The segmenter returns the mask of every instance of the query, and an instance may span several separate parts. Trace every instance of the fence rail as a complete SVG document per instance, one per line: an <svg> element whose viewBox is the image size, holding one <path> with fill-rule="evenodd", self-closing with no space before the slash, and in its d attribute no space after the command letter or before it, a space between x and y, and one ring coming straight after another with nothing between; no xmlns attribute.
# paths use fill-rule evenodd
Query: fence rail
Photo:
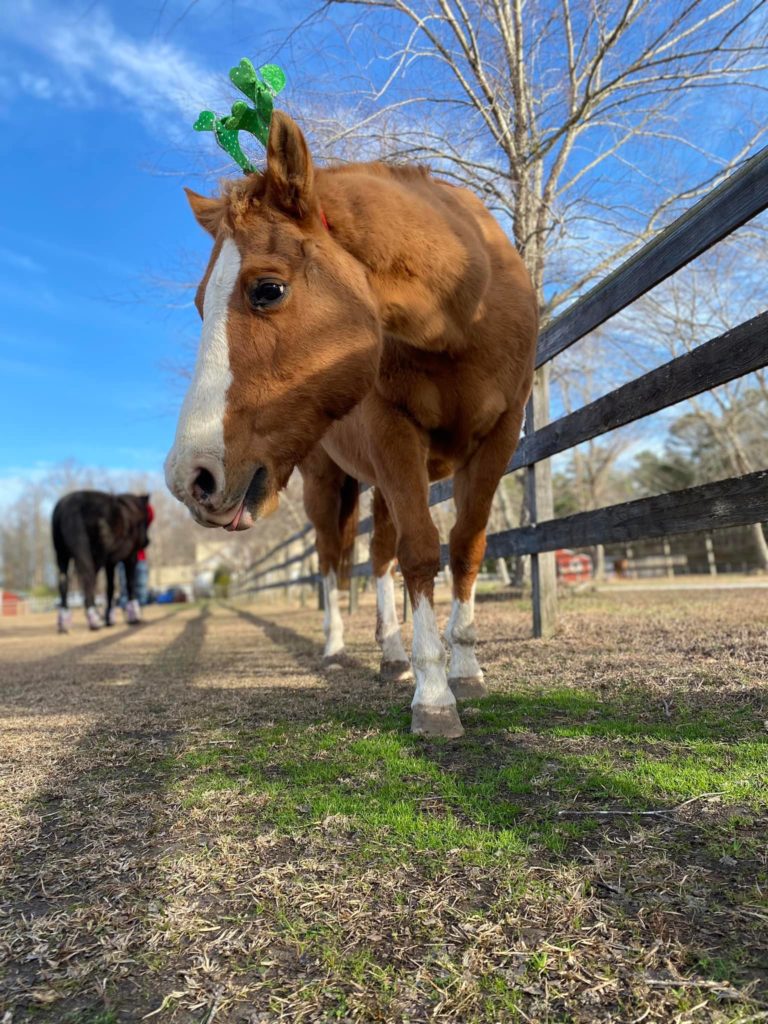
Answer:
<svg viewBox="0 0 768 1024"><path fill-rule="evenodd" d="M768 312L763 313L620 387L572 413L549 423L547 386L538 377L527 413L526 431L504 473L526 468L531 489L549 457L768 365ZM768 147L764 148L541 331L537 348L536 367L542 366L768 207ZM533 524L488 536L486 558L526 554L536 559L561 547L576 547L686 533L768 521L768 470L557 519L532 517ZM277 564L255 571L275 554L304 537L312 528L309 524L256 560L236 583L237 592L251 592L318 581L315 573L291 580L256 582L312 556L314 545ZM543 572L534 587L534 633L541 636L551 625L554 579L554 571L549 579ZM446 479L431 486L428 503L435 505L452 497L452 481ZM359 535L370 533L373 525L370 515L359 524ZM368 562L353 566L354 577L370 573ZM442 546L441 559L448 560L447 546Z"/></svg>

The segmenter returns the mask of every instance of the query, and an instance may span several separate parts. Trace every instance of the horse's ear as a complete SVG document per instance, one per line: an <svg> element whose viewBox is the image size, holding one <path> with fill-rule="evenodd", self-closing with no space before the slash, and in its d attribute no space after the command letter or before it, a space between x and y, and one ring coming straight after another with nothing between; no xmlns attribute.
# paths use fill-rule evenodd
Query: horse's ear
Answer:
<svg viewBox="0 0 768 1024"><path fill-rule="evenodd" d="M205 197L185 187L187 199L194 215L199 224L212 236L216 236L223 212L224 204L222 199Z"/></svg>
<svg viewBox="0 0 768 1024"><path fill-rule="evenodd" d="M282 111L275 110L272 116L267 148L267 197L286 213L299 219L304 219L315 206L314 189L314 171L312 159L304 136L294 121Z"/></svg>

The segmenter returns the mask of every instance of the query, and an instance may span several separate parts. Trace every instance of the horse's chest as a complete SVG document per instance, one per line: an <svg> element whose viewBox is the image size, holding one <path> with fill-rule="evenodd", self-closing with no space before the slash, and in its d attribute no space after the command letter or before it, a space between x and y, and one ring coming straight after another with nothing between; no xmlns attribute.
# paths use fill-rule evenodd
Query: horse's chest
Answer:
<svg viewBox="0 0 768 1024"><path fill-rule="evenodd" d="M436 449L448 451L455 449L457 455L469 444L487 435L507 406L506 397L497 383L487 376L451 360L444 359L427 366L394 367L380 377L380 389L385 398L399 408L405 409L413 420L431 435Z"/></svg>

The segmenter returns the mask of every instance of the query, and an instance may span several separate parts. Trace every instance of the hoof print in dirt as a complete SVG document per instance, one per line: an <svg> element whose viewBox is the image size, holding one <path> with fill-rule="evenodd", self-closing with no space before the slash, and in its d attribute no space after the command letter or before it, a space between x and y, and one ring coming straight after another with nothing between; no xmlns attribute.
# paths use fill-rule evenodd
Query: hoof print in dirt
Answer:
<svg viewBox="0 0 768 1024"><path fill-rule="evenodd" d="M450 706L442 708L433 708L422 705L414 705L412 711L411 733L428 737L440 737L450 739L457 739L464 735L464 730L455 706Z"/></svg>
<svg viewBox="0 0 768 1024"><path fill-rule="evenodd" d="M449 678L448 683L451 690L457 700L469 700L481 698L487 696L489 692L488 688L482 676L473 677L469 676Z"/></svg>
<svg viewBox="0 0 768 1024"><path fill-rule="evenodd" d="M385 661L381 660L379 672L382 681L387 682L408 683L413 681L413 672L409 661Z"/></svg>

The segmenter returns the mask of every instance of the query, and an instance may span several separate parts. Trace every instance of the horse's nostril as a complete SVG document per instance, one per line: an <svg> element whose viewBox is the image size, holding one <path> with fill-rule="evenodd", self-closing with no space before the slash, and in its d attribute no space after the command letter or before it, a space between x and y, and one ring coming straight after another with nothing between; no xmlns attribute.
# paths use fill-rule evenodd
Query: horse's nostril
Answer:
<svg viewBox="0 0 768 1024"><path fill-rule="evenodd" d="M212 473L207 468L199 468L194 475L191 487L191 491L192 495L196 501L202 504L208 503L215 493L217 488L216 481Z"/></svg>

